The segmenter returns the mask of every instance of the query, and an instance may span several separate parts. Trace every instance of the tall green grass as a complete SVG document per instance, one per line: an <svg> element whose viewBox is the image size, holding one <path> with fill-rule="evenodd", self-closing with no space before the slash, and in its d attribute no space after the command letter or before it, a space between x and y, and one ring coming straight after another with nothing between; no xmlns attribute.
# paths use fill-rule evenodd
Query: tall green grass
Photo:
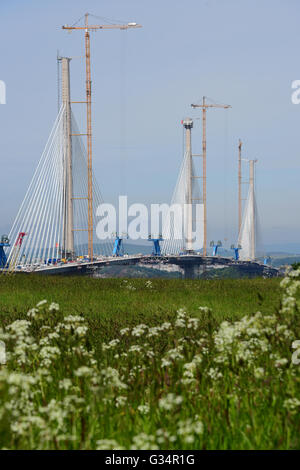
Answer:
<svg viewBox="0 0 300 470"><path fill-rule="evenodd" d="M273 312L279 306L280 296L279 279L225 280L152 280L152 290L146 287L146 281L138 279L127 281L135 289L128 289L126 281L118 279L95 279L84 277L45 277L33 275L25 276L20 275L13 277L0 277L0 322L5 323L25 314L35 304L42 299L46 299L50 302L58 302L62 310L69 313L84 314L87 320L93 323L93 328L100 328L100 335L113 335L116 328L143 321L154 324L159 320L174 318L179 307L185 307L188 312L196 312L200 304L208 307L214 312L214 316L220 321L224 319L235 320L246 314L250 314L260 309L267 313Z"/></svg>
<svg viewBox="0 0 300 470"><path fill-rule="evenodd" d="M0 448L19 449L295 449L300 447L300 374L300 365L292 361L293 345L300 337L300 326L297 294L300 272L295 272L284 280L282 296L278 280L218 281L207 282L191 281L133 281L78 279L17 278L1 280L2 315L0 320L3 327L0 338L6 344L7 362L0 370Z"/></svg>

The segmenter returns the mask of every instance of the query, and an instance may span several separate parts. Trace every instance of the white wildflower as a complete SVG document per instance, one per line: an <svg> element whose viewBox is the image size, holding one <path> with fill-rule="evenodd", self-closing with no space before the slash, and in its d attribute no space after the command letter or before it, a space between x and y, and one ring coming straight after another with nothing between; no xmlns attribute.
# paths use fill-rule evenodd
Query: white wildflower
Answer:
<svg viewBox="0 0 300 470"><path fill-rule="evenodd" d="M82 316L76 315L69 315L65 317L64 318L64 322L67 323L75 323L73 324L79 323L84 321L84 318Z"/></svg>
<svg viewBox="0 0 300 470"><path fill-rule="evenodd" d="M296 350L293 354L292 357L292 363L296 365L300 364L300 340L297 340L292 343L292 348Z"/></svg>
<svg viewBox="0 0 300 470"><path fill-rule="evenodd" d="M148 288L152 289L153 288L153 284L151 280L147 280L145 284L145 287Z"/></svg>
<svg viewBox="0 0 300 470"><path fill-rule="evenodd" d="M55 311L59 311L59 304L54 302L52 302L49 307L49 311L51 312Z"/></svg>
<svg viewBox="0 0 300 470"><path fill-rule="evenodd" d="M101 439L103 440L99 440L96 442L97 450L123 450L124 448L120 446L117 442L117 441L110 439Z"/></svg>
<svg viewBox="0 0 300 470"><path fill-rule="evenodd" d="M75 328L74 333L79 336L81 337L85 335L87 333L88 329L88 327L86 326L79 326Z"/></svg>
<svg viewBox="0 0 300 470"><path fill-rule="evenodd" d="M137 407L138 411L142 414L149 414L150 410L150 409L149 405L145 404L144 405L140 405Z"/></svg>
<svg viewBox="0 0 300 470"><path fill-rule="evenodd" d="M158 444L157 446L155 438L153 435L149 435L145 433L141 433L133 437L133 443L131 447L129 448L132 450L154 450L158 449Z"/></svg>
<svg viewBox="0 0 300 470"><path fill-rule="evenodd" d="M121 335L127 335L125 334L129 333L130 329L127 327L120 330L120 332Z"/></svg>
<svg viewBox="0 0 300 470"><path fill-rule="evenodd" d="M199 309L201 313L203 313L207 314L211 312L211 310L207 307L200 306Z"/></svg>
<svg viewBox="0 0 300 470"><path fill-rule="evenodd" d="M142 350L142 348L138 345L133 345L129 348L128 352L141 352Z"/></svg>
<svg viewBox="0 0 300 470"><path fill-rule="evenodd" d="M147 337L150 338L155 336L159 336L160 332L160 328L158 327L150 327L148 331Z"/></svg>
<svg viewBox="0 0 300 470"><path fill-rule="evenodd" d="M208 372L209 377L213 380L216 380L223 377L223 374L217 369L219 368L210 368Z"/></svg>
<svg viewBox="0 0 300 470"><path fill-rule="evenodd" d="M202 435L203 433L203 423L200 421L193 421L192 419L188 419L186 420L180 420L178 423L178 427L177 434L182 438L184 442L188 444L192 444L194 441L196 436Z"/></svg>
<svg viewBox="0 0 300 470"><path fill-rule="evenodd" d="M300 407L300 400L296 398L289 398L291 399L286 399L283 406L289 411L293 413L298 411L298 410Z"/></svg>
<svg viewBox="0 0 300 470"><path fill-rule="evenodd" d="M72 385L72 381L70 379L66 378L63 378L65 379L59 381L59 388L63 390L67 390L66 391L70 389Z"/></svg>
<svg viewBox="0 0 300 470"><path fill-rule="evenodd" d="M254 369L254 374L255 378L259 379L263 378L265 373L264 368L260 367Z"/></svg>
<svg viewBox="0 0 300 470"><path fill-rule="evenodd" d="M108 344L104 343L102 345L102 349L103 351L111 349L114 349L120 341L119 339L115 339L111 340Z"/></svg>
<svg viewBox="0 0 300 470"><path fill-rule="evenodd" d="M159 328L162 331L170 329L172 325L171 324L170 322L165 322L161 324Z"/></svg>
<svg viewBox="0 0 300 470"><path fill-rule="evenodd" d="M140 324L132 329L132 336L134 336L138 337L143 335L148 327L146 326L148 325Z"/></svg>
<svg viewBox="0 0 300 470"><path fill-rule="evenodd" d="M125 405L127 401L127 397L125 396L118 396L116 399L116 408L121 407Z"/></svg>
<svg viewBox="0 0 300 470"><path fill-rule="evenodd" d="M275 367L281 367L285 365L289 362L288 359L284 358L279 358L281 359L277 359L275 362Z"/></svg>
<svg viewBox="0 0 300 470"><path fill-rule="evenodd" d="M113 368L109 367L107 368L102 370L101 373L103 380L105 385L122 389L126 389L127 385L120 380L119 374L118 370L117 370Z"/></svg>
<svg viewBox="0 0 300 470"><path fill-rule="evenodd" d="M94 370L86 366L81 366L74 372L75 376L80 377L88 377L92 375L93 371Z"/></svg>
<svg viewBox="0 0 300 470"><path fill-rule="evenodd" d="M6 364L6 347L4 342L2 341L0 341L0 365L2 365Z"/></svg>
<svg viewBox="0 0 300 470"><path fill-rule="evenodd" d="M164 410L169 411L173 409L175 407L179 405L183 402L183 398L180 396L173 393L169 393L164 397L160 398L159 403L158 403L160 408Z"/></svg>
<svg viewBox="0 0 300 470"><path fill-rule="evenodd" d="M36 308L34 308L30 309L27 313L27 316L30 318L35 318L39 312L40 311Z"/></svg>

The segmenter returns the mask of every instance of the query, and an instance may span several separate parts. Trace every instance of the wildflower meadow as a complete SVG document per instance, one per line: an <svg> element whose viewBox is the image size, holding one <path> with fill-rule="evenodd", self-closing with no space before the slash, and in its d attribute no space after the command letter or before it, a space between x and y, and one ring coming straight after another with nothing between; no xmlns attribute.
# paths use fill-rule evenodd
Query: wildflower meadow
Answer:
<svg viewBox="0 0 300 470"><path fill-rule="evenodd" d="M165 316L158 308L156 317L135 317L123 318L121 327L106 335L95 333L95 314L71 311L52 299L42 299L21 315L16 312L10 314L10 322L2 311L0 319L0 449L193 449L300 449L300 325L299 306L300 270L290 270L280 284L281 298L276 307L245 314L241 311L239 318L233 319L216 316L210 306L200 303L196 307L194 297L193 306L177 305L173 315ZM118 281L118 290L132 297L141 289L146 290L149 299L160 297L161 305L168 300L158 291L159 281L126 281ZM217 292L220 309L227 301ZM101 302L97 316L101 315Z"/></svg>

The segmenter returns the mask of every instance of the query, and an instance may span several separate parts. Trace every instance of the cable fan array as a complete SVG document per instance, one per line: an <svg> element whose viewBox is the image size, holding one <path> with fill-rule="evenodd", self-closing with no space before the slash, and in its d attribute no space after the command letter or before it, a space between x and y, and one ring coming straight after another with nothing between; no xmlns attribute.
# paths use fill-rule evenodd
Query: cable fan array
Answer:
<svg viewBox="0 0 300 470"><path fill-rule="evenodd" d="M199 250L203 248L203 203L198 182L196 176L195 168L189 152L186 151L183 159L174 192L172 197L171 204L168 214L164 221L162 229L162 236L163 240L162 247L163 254L177 254L187 250L187 235L189 211L187 204L189 200L189 179L191 178L192 205L191 203L193 226L193 230L197 234L192 244L192 250Z"/></svg>
<svg viewBox="0 0 300 470"><path fill-rule="evenodd" d="M66 178L65 170L66 148L65 128L66 110L63 104L58 114L46 145L9 235L13 248L21 231L26 234L19 250L17 263L22 265L43 264L49 261L64 258L66 254L63 240L66 200L65 182ZM80 136L72 135L72 142L73 217L74 231L74 255L78 256L87 254L88 239L87 196L87 162L86 151ZM96 180L93 174L93 214L94 226L96 219L96 209L103 200ZM112 252L112 244L110 240L102 243L94 243L94 253L98 255L102 254L107 255ZM71 119L71 134L79 134L78 127L73 113ZM7 258L9 263L14 251L12 248Z"/></svg>
<svg viewBox="0 0 300 470"><path fill-rule="evenodd" d="M242 260L255 260L258 256L263 256L264 252L261 227L260 222L256 200L254 191L250 188L249 189L247 199L245 205L242 223L241 228L238 239L238 246L240 246L239 257Z"/></svg>

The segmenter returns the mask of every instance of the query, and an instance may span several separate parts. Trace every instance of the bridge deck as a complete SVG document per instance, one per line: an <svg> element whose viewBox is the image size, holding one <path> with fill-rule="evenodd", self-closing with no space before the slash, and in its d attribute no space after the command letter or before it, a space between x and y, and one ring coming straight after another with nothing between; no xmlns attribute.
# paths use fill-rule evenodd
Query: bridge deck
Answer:
<svg viewBox="0 0 300 470"><path fill-rule="evenodd" d="M150 255L133 255L126 257L108 257L90 261L70 262L59 265L37 266L32 266L18 271L18 272L44 274L48 275L69 274L83 274L94 269L107 266L120 265L130 265L145 264L150 266L162 264L176 265L182 269L187 270L197 266L212 266L225 267L234 266L244 271L255 272L258 274L265 274L275 276L280 272L275 268L263 264L259 262L247 261L237 261L231 258L209 256L205 257L198 255L189 254L177 256L173 255L159 257Z"/></svg>

